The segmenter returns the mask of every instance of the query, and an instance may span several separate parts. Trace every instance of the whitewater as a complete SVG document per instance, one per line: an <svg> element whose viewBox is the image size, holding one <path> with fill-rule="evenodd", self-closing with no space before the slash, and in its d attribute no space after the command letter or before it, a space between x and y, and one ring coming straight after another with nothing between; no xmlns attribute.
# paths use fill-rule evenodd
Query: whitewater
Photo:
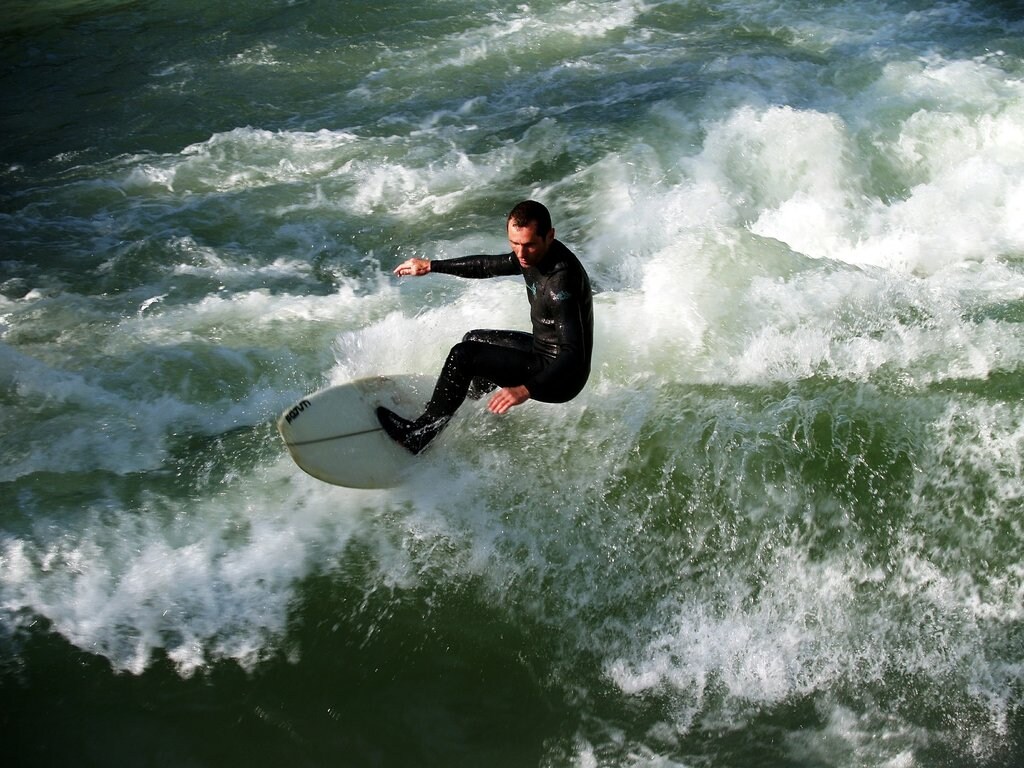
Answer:
<svg viewBox="0 0 1024 768"><path fill-rule="evenodd" d="M13 3L0 27L0 739L11 764L672 766L1013 767L1024 761L1024 403L1024 8L1018 2L577 0L571 2L246 0L222 7L182 0L49 0ZM505 252L505 214L526 197L551 208L558 237L582 258L595 288L595 368L585 392L565 406L530 402L499 418L468 402L399 488L375 492L330 486L301 473L275 431L274 419L308 392L366 375L438 372L449 347L471 328L530 328L521 281L393 278L401 260Z"/></svg>

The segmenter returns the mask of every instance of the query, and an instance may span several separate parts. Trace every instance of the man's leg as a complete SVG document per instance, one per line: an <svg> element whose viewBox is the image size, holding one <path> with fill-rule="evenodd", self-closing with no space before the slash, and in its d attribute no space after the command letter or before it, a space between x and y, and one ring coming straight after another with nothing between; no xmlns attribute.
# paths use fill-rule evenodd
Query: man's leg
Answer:
<svg viewBox="0 0 1024 768"><path fill-rule="evenodd" d="M467 334L462 341L451 349L424 413L414 421L405 420L384 407L378 408L377 415L385 431L394 439L413 453L419 453L442 430L465 399L473 382L484 382L492 388L496 386L511 386L520 384L539 369L537 357L532 352L532 340L529 334L511 331L474 331Z"/></svg>
<svg viewBox="0 0 1024 768"><path fill-rule="evenodd" d="M522 331L502 330L478 330L469 331L463 338L463 341L478 341L512 349L527 353L531 353L533 349L533 339L531 334ZM474 376L467 391L467 399L478 400L495 389L497 384L481 376Z"/></svg>

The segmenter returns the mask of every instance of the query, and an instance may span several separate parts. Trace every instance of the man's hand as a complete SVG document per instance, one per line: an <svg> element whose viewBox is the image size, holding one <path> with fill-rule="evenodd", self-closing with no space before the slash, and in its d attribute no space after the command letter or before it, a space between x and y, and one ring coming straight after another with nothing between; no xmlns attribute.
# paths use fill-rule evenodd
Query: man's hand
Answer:
<svg viewBox="0 0 1024 768"><path fill-rule="evenodd" d="M405 261L396 267L393 272L397 276L421 276L430 273L430 260L414 257Z"/></svg>
<svg viewBox="0 0 1024 768"><path fill-rule="evenodd" d="M525 386L519 386L500 388L491 398L488 404L488 410L496 414L504 414L514 406L521 404L530 398L530 394L528 390Z"/></svg>

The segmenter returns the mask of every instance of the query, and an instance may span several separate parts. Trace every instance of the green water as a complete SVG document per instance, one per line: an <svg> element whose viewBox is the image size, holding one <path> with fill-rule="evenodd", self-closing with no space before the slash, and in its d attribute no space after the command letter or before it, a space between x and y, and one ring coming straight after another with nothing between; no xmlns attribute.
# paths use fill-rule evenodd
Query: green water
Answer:
<svg viewBox="0 0 1024 768"><path fill-rule="evenodd" d="M1021 531L1024 320L1024 95L1021 9L1014 2L633 2L234 3L226 6L168 1L11 3L0 31L0 742L12 765L681 766L1015 766L1024 761ZM596 289L595 371L583 395L563 407L530 403L499 419L468 403L402 487L362 492L322 484L293 465L272 424L306 392L368 374L437 372L450 345L473 327L526 328L528 310L516 281L394 280L389 271L409 255L437 258L503 250L505 212L526 196L548 203L560 238L583 258Z"/></svg>

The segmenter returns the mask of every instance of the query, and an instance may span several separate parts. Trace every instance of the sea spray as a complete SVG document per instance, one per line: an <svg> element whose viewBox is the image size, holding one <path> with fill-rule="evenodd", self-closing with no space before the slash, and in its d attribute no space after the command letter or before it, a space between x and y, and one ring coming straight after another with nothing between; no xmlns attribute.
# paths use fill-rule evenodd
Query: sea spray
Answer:
<svg viewBox="0 0 1024 768"><path fill-rule="evenodd" d="M0 602L5 740L30 765L96 758L123 763L141 748L177 762L440 764L595 765L1017 765L1021 757L1020 364L1023 353L1021 19L1007 3L647 3L582 0L566 4L246 4L200 13L176 3L141 10L108 4L15 10L6 38L0 277ZM272 421L312 389L391 371L436 375L448 348L472 327L527 328L522 283L430 277L398 283L389 272L401 259L503 252L506 210L526 196L549 204L558 236L583 257L597 290L594 375L569 405L525 404L502 419L469 402L403 487L384 492L344 490L313 480L292 465Z"/></svg>

